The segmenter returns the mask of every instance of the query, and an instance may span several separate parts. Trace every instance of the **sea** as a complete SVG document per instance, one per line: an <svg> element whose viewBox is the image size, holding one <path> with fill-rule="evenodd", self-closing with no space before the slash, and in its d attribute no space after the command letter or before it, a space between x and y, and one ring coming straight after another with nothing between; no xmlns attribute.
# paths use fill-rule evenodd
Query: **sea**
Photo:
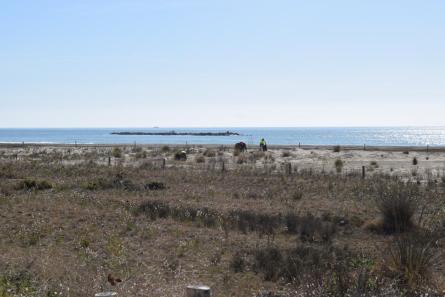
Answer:
<svg viewBox="0 0 445 297"><path fill-rule="evenodd" d="M258 143L261 138L265 139L268 144L283 145L357 145L380 146L445 146L445 127L281 127L262 127L248 128L244 127L200 128L188 128L161 127L157 128L0 128L0 143L27 143L50 144L186 144L232 144L242 141L250 145ZM131 135L115 135L111 132L169 132L167 131L184 132L223 132L227 131L239 133L241 135L229 136L187 136Z"/></svg>

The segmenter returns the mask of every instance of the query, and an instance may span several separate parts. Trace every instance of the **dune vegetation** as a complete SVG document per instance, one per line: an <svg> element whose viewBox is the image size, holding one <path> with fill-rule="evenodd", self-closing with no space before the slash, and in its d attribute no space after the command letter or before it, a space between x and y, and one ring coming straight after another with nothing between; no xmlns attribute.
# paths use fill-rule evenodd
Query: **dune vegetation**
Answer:
<svg viewBox="0 0 445 297"><path fill-rule="evenodd" d="M398 152L406 161L406 175L392 175L398 169L364 159L368 175L363 178L360 165L357 170L348 169L345 148L326 151L333 156L325 160L322 167L299 166L299 156L312 154L296 149L236 152L230 148L206 147L92 147L5 146L0 148L0 296L93 296L98 292L112 290L123 296L183 296L186 285L203 284L210 286L215 297L230 296L244 297L251 296L420 296L424 294L441 296L445 286L443 263L445 220L445 182L444 175L419 172L413 176L412 156ZM188 157L176 157L184 151Z"/></svg>

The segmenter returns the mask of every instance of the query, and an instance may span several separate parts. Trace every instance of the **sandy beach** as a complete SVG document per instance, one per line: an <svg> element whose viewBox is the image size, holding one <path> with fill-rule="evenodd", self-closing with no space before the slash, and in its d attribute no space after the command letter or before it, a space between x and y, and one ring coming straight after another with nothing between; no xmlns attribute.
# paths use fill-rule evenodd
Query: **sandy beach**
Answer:
<svg viewBox="0 0 445 297"><path fill-rule="evenodd" d="M291 172L310 171L329 174L337 172L335 160L342 160L341 174L361 174L364 166L366 176L382 174L398 177L408 180L424 182L428 180L439 182L445 175L445 147L385 147L341 146L339 152L334 152L334 146L314 146L310 145L298 146L287 146L271 145L267 152L260 152L258 147L249 147L246 152L236 154L233 147L225 145L128 145L84 145L0 144L0 158L12 159L16 158L21 160L35 159L43 155L46 159L65 164L73 164L92 161L98 164L118 163L127 166L136 166L147 163L159 164L163 158L166 162L165 166L178 166L196 168L221 168L223 162L225 170L233 170L241 168L264 168L270 171L279 172L290 170L286 165L291 164ZM174 160L175 151L187 151L187 161L178 163ZM122 156L118 158L113 157L112 152L114 148L122 149Z"/></svg>

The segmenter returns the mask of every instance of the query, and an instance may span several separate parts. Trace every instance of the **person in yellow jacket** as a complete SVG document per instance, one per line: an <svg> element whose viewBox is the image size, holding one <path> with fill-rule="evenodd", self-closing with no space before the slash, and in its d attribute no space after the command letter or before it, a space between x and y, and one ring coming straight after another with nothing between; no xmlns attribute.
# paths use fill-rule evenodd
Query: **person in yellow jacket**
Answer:
<svg viewBox="0 0 445 297"><path fill-rule="evenodd" d="M265 151L267 151L267 146L266 142L264 138L263 137L260 141L260 150Z"/></svg>

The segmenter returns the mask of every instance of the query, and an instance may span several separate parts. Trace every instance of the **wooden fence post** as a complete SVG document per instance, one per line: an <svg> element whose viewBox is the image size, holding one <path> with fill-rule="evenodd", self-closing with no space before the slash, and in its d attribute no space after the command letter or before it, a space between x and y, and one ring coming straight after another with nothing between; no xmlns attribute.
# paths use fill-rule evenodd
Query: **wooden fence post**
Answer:
<svg viewBox="0 0 445 297"><path fill-rule="evenodd" d="M186 297L211 297L211 290L209 287L205 286L187 286L186 291Z"/></svg>
<svg viewBox="0 0 445 297"><path fill-rule="evenodd" d="M225 163L226 162L222 161L222 172L226 171L225 170Z"/></svg>
<svg viewBox="0 0 445 297"><path fill-rule="evenodd" d="M162 169L165 169L166 165L166 160L164 157L162 160Z"/></svg>
<svg viewBox="0 0 445 297"><path fill-rule="evenodd" d="M366 172L365 166L362 166L362 177L364 180Z"/></svg>
<svg viewBox="0 0 445 297"><path fill-rule="evenodd" d="M286 163L285 166L285 171L287 175L291 175L292 173L292 165L289 161L289 163Z"/></svg>
<svg viewBox="0 0 445 297"><path fill-rule="evenodd" d="M111 166L111 158L112 157L108 156L108 166Z"/></svg>

